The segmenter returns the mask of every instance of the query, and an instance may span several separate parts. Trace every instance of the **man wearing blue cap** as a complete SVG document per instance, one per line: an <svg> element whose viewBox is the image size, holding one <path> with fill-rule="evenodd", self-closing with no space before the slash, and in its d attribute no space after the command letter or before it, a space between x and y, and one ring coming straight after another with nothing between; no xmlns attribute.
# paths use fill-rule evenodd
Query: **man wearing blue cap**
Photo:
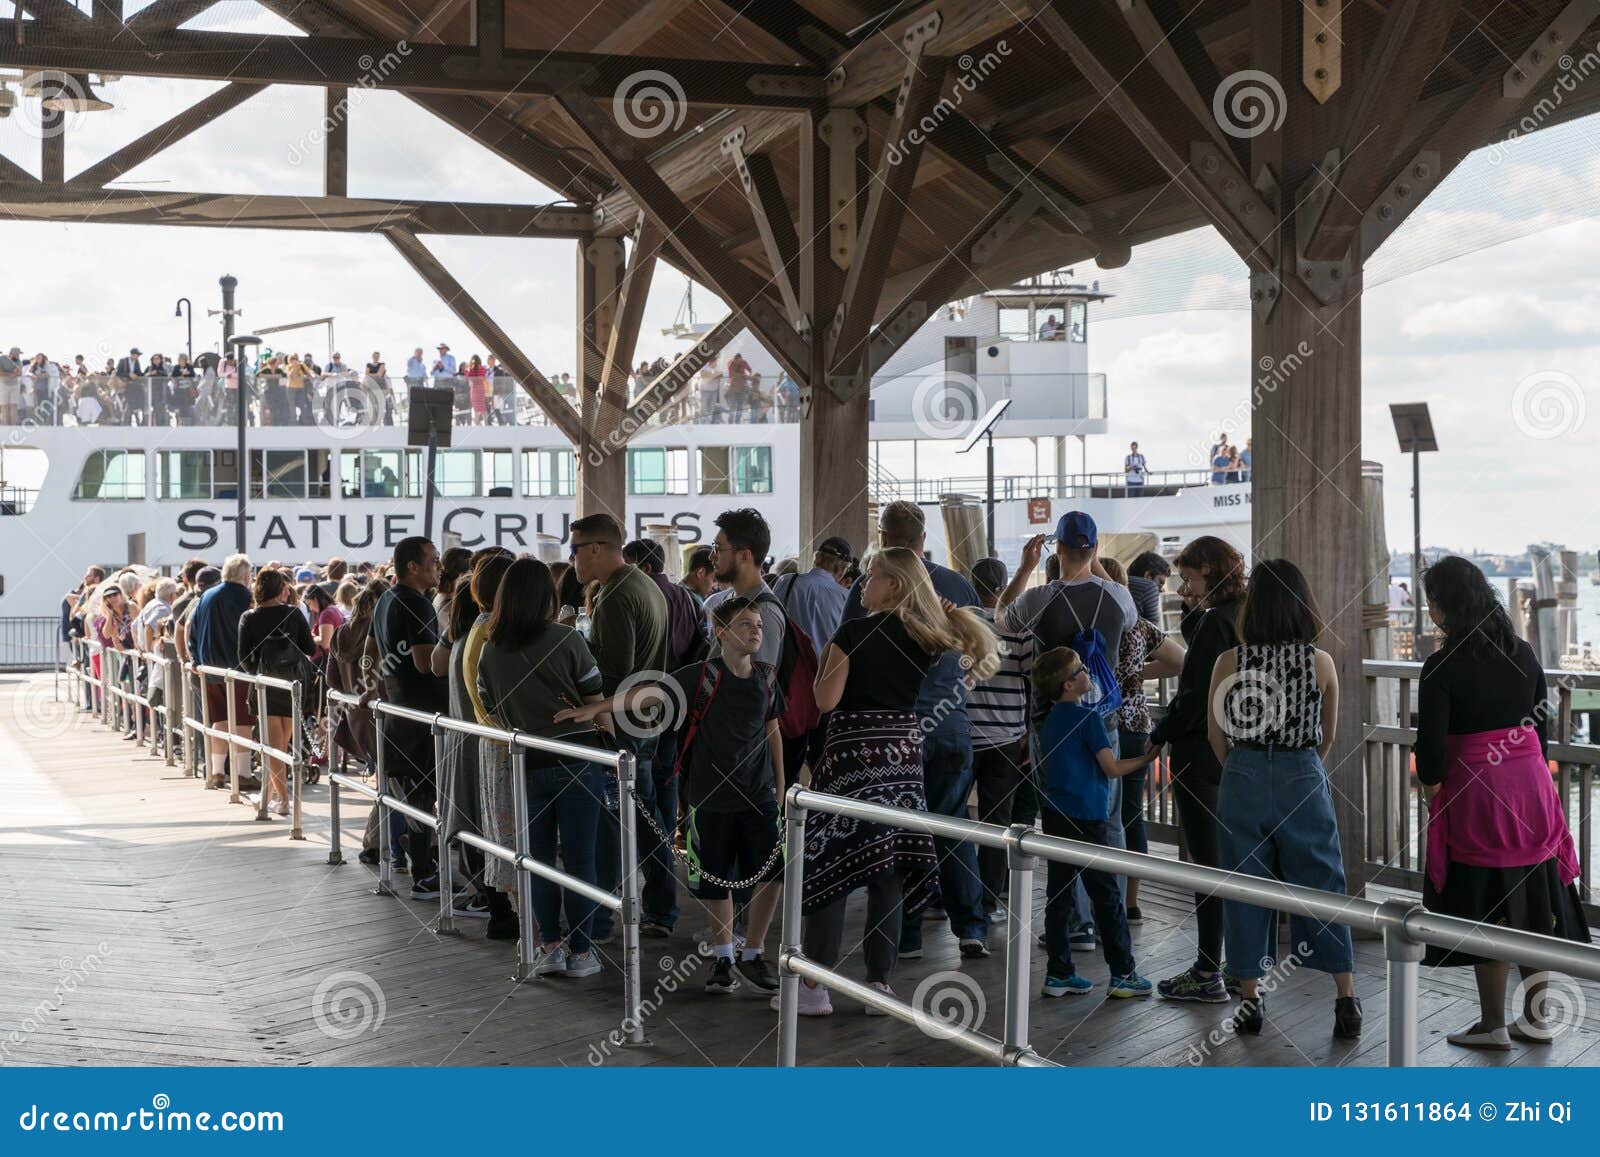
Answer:
<svg viewBox="0 0 1600 1157"><path fill-rule="evenodd" d="M1139 614L1128 588L1112 580L1098 560L1098 528L1090 514L1074 510L1063 515L1055 529L1055 551L1061 579L1026 590L1029 577L1037 570L1046 539L1040 534L1026 542L1018 570L1000 599L995 618L997 630L1007 635L1033 636L1037 656L1058 647L1073 647L1075 637L1086 631L1098 632L1108 661L1115 664L1124 630L1135 625ZM1072 949L1092 949L1096 943L1085 897L1077 890L1071 918ZM1033 738L1053 704L1042 700L1032 704ZM1121 779L1110 781L1110 816L1121 816ZM1110 823L1107 830L1110 846L1126 846L1120 823ZM1119 749L1115 713L1104 720L1113 753ZM1035 776L1042 765L1035 748Z"/></svg>

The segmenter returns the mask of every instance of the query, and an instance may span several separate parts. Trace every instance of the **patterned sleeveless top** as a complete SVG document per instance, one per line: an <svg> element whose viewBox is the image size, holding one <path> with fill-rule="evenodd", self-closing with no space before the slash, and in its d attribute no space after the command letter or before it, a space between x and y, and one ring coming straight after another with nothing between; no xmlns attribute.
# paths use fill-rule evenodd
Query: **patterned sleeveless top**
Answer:
<svg viewBox="0 0 1600 1157"><path fill-rule="evenodd" d="M1223 730L1233 741L1295 749L1317 747L1322 741L1321 715L1322 699L1315 674L1315 648L1311 644L1290 643L1265 645L1242 644L1236 647L1237 671L1221 685Z"/></svg>

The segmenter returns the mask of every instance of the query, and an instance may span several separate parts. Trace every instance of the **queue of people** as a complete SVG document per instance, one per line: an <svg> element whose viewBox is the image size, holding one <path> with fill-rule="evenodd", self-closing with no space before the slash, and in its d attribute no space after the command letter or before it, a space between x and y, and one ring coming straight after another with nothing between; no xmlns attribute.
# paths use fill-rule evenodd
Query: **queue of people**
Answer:
<svg viewBox="0 0 1600 1157"><path fill-rule="evenodd" d="M1147 852L1144 810L1149 765L1166 750L1183 846L1194 863L1339 893L1346 884L1328 760L1342 693L1313 590L1291 560L1245 561L1226 541L1202 535L1169 562L1149 553L1124 568L1102 554L1095 520L1076 510L1025 544L1015 569L988 557L965 576L927 559L922 508L898 501L881 509L875 546L858 565L846 539L824 539L803 572L795 559L769 571L770 529L756 510L726 510L674 582L658 543L626 540L616 519L600 513L573 522L564 563L405 539L383 566L261 567L232 555L218 569L194 559L173 579L91 571L63 610L78 631L109 646L162 647L202 664L297 677L360 694L364 708L339 713L337 743L361 765L376 760L373 699L551 739L634 753L644 936L672 935L687 894L711 920L708 993L776 994L779 975L766 954L780 888L782 798L792 782L878 804L967 818L1033 826L1070 840ZM1444 644L1422 670L1416 774L1432 798L1424 905L1450 915L1587 942L1573 846L1543 759L1548 707L1543 675L1480 571L1464 559L1444 558L1422 578ZM392 717L381 731L390 790L440 818L440 830L373 809L361 860L377 864L377 824L390 822L392 868L410 874L412 899L439 899L438 855L460 855L455 913L485 919L489 939L514 940L530 918L537 974L581 979L602 972L612 915L582 896L536 878L529 913L517 913L512 870L450 840L463 830L515 844L514 774L525 773L532 854L601 889L618 889L618 785L602 765L534 751L516 761L503 743L435 742L428 726ZM965 843L812 811L806 823L803 951L830 969L847 954L844 930L856 893L865 892L864 980L891 995L897 967L943 925L963 960L988 957L990 928L1006 919L1006 863ZM1087 995L1228 1004L1233 1031L1257 1035L1268 1021L1266 974L1279 954L1275 913L1197 893L1194 963L1156 982L1140 974L1134 930L1142 921L1138 881L1052 861L1045 894L1043 998ZM1492 1049L1544 1039L1540 976L1525 977L1523 1006L1505 1015L1507 966L1433 949L1428 964L1476 968L1480 1019L1448 1037L1457 1046ZM1348 927L1294 917L1297 963L1330 976L1333 1037L1355 1039L1364 1021ZM268 697L266 720L252 720L252 702L234 703L238 727L256 727L279 750L326 732L296 728L284 699ZM1160 594L1175 569L1181 630L1162 631ZM801 985L801 1015L834 1012L826 985ZM1160 713L1145 698L1149 680L1176 677L1178 690ZM229 760L226 742L208 741L207 774L220 781ZM228 714L221 683L206 687L213 720ZM264 791L283 801L282 767L267 767ZM1085 976L1082 960L1100 951L1109 979Z"/></svg>

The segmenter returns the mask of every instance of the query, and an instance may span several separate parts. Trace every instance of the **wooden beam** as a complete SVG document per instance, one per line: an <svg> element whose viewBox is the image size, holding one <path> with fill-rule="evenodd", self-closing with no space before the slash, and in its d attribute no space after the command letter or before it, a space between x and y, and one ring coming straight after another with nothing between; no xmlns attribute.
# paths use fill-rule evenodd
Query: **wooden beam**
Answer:
<svg viewBox="0 0 1600 1157"><path fill-rule="evenodd" d="M762 0L758 3L751 3L747 0L701 0L709 6L714 6L729 13L729 23L741 23L760 30L773 43L787 48L803 58L819 63L835 59L845 50L848 42L844 36L795 0Z"/></svg>
<svg viewBox="0 0 1600 1157"><path fill-rule="evenodd" d="M576 238L592 221L592 211L566 206L540 206L306 197L287 195L239 195L65 186L53 188L31 180L0 183L0 210L15 219L63 222L232 228L285 229L330 232L371 233L398 227L419 233L471 236Z"/></svg>
<svg viewBox="0 0 1600 1157"><path fill-rule="evenodd" d="M1333 192L1304 247L1306 258L1321 261L1338 261L1348 252L1360 229L1362 217L1385 186L1395 148L1403 138L1408 112L1414 107L1426 81L1438 63L1459 7L1459 0L1397 0L1384 19L1377 44L1369 52L1357 99L1352 103Z"/></svg>
<svg viewBox="0 0 1600 1157"><path fill-rule="evenodd" d="M664 232L674 240L673 250L689 263L697 278L728 302L780 363L799 381L806 380L807 359L806 344L764 294L767 286L747 268L722 251L717 238L667 184L638 150L638 142L627 135L600 101L579 91L557 93L560 103L600 159L611 169L640 209L655 218Z"/></svg>
<svg viewBox="0 0 1600 1157"><path fill-rule="evenodd" d="M715 359L727 343L746 328L738 314L730 313L699 339L695 346L681 355L665 370L653 380L628 409L624 425L628 429L637 430L668 405L684 390L704 366Z"/></svg>
<svg viewBox="0 0 1600 1157"><path fill-rule="evenodd" d="M491 63L497 66L502 62L505 50L506 20L506 0L473 0L471 30L472 43L478 50L480 58L487 64Z"/></svg>
<svg viewBox="0 0 1600 1157"><path fill-rule="evenodd" d="M91 25L91 17L67 0L20 0L20 7L35 18L28 34L30 38L42 30L52 30L68 26L76 27L80 23L85 26Z"/></svg>
<svg viewBox="0 0 1600 1157"><path fill-rule="evenodd" d="M488 150L561 195L584 201L602 196L614 190L614 182L601 170L592 166L579 153L554 147L535 136L488 101L476 97L440 94L408 94L413 102L432 113Z"/></svg>
<svg viewBox="0 0 1600 1157"><path fill-rule="evenodd" d="M1221 235L1252 268L1271 273L1275 265L1265 250L1262 222L1246 220L1237 205L1218 190L1225 180L1246 193L1251 187L1250 181L1232 160L1232 152L1215 151L1211 163L1222 172L1206 177L1191 161L1193 145L1203 141L1211 149L1209 129L1168 89L1159 74L1144 59L1143 54L1108 0L1053 0L1036 15L1034 26L1051 36L1068 54L1074 65L1166 173L1201 206Z"/></svg>
<svg viewBox="0 0 1600 1157"><path fill-rule="evenodd" d="M220 0L157 0L126 21L126 32L136 35L175 29L215 6Z"/></svg>
<svg viewBox="0 0 1600 1157"><path fill-rule="evenodd" d="M510 371L553 423L576 445L581 433L577 415L569 404L490 316L411 231L403 227L385 229L385 234L398 252L438 295L457 317Z"/></svg>
<svg viewBox="0 0 1600 1157"><path fill-rule="evenodd" d="M324 90L325 119L324 124L324 196L344 198L348 195L349 140L349 122L348 89L340 87L329 87Z"/></svg>
<svg viewBox="0 0 1600 1157"><path fill-rule="evenodd" d="M444 42L443 30L466 6L469 0L435 0L428 14L416 22L410 34L411 39L421 39L425 37L437 42Z"/></svg>
<svg viewBox="0 0 1600 1157"><path fill-rule="evenodd" d="M90 14L95 23L106 27L120 29L124 22L124 7L123 0L94 0Z"/></svg>
<svg viewBox="0 0 1600 1157"><path fill-rule="evenodd" d="M1042 0L1007 0L1006 4L989 0L935 0L881 28L833 60L828 81L828 102L831 107L857 108L895 87L905 72L904 36L935 14L939 19L938 33L927 42L925 50L930 56L952 57L1033 18Z"/></svg>
<svg viewBox="0 0 1600 1157"><path fill-rule="evenodd" d="M657 224L647 215L641 213L634 234L621 284L618 289L616 307L606 345L601 377L603 400L601 424L594 429L597 434L606 434L606 416L613 415L612 421L618 424L629 403L628 382L646 303L661 248L662 234Z"/></svg>
<svg viewBox="0 0 1600 1157"><path fill-rule="evenodd" d="M294 38L220 32L173 30L161 35L159 52L104 33L85 20L82 28L47 27L33 30L24 45L0 43L0 65L36 69L195 79L360 87L391 91L477 93L501 98L514 95L553 95L559 87L584 92L628 112L630 97L647 99L651 91L638 83L641 71L666 73L661 109L674 127L686 116L686 105L803 109L823 95L825 77L813 68L745 62L720 62L712 69L702 60L592 53L507 51L499 64L486 64L471 47L318 36Z"/></svg>
<svg viewBox="0 0 1600 1157"><path fill-rule="evenodd" d="M877 309L878 301L908 207L908 201L927 136L914 130L937 102L947 64L943 58L929 58L924 51L925 40L910 40L902 49L907 54L898 102L872 179L854 258L846 275L840 314L829 340L828 359L830 376L857 373L865 352L864 342Z"/></svg>
<svg viewBox="0 0 1600 1157"><path fill-rule="evenodd" d="M235 83L218 90L77 174L69 184L82 187L100 187L120 177L202 127L263 91L263 86Z"/></svg>
<svg viewBox="0 0 1600 1157"><path fill-rule="evenodd" d="M1237 140L1226 133L1212 112L1211 99L1222 82L1215 65L1199 38L1195 11L1184 12L1174 0L1119 0L1123 15L1152 66L1159 72L1171 90L1188 109L1198 123L1207 128L1214 143L1238 161Z"/></svg>
<svg viewBox="0 0 1600 1157"><path fill-rule="evenodd" d="M738 173L771 273L792 325L799 331L805 324L804 312L800 304L795 280L798 272L798 238L771 158L765 154L747 155L744 150L745 130L741 125L722 138L722 152L732 160Z"/></svg>
<svg viewBox="0 0 1600 1157"><path fill-rule="evenodd" d="M0 155L0 180L7 184L25 187L39 187L40 181L26 170L5 156Z"/></svg>
<svg viewBox="0 0 1600 1157"><path fill-rule="evenodd" d="M46 108L41 110L40 130L41 134L41 180L46 185L61 187L65 181L65 143L66 125L64 112Z"/></svg>

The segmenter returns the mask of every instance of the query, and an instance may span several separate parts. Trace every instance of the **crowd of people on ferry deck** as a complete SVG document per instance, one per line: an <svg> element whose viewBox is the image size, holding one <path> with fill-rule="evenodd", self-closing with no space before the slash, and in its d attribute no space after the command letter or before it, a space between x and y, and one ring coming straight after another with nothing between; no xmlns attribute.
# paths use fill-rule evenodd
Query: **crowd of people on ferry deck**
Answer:
<svg viewBox="0 0 1600 1157"><path fill-rule="evenodd" d="M1072 510L1008 562L984 557L965 574L929 559L922 507L898 501L883 506L869 550L830 536L805 559L772 560L770 527L755 509L724 510L713 538L671 567L659 542L627 539L608 513L574 520L563 562L407 538L381 563L187 562L175 577L92 567L63 604L63 631L86 640L95 676L108 649L153 650L187 662L304 680L314 715L324 686L360 696L362 707L297 721L283 693L267 696L265 720L237 681L232 726L325 760L330 733L341 756L370 771L381 743L389 789L440 818L444 844L431 827L373 808L359 858L409 875L411 899L440 902L439 855L459 855L453 909L508 942L533 927L535 972L580 980L605 970L617 930L607 908L536 877L527 914L517 912L513 871L450 838L470 830L504 846L516 843L515 767L504 743L434 742L428 726L392 716L376 728L373 700L582 745L632 751L637 763L643 936L668 938L695 909L710 923L706 993L775 994L779 978L769 955L781 873L780 816L786 787L797 782L871 802L967 818L1040 826L1046 833L1146 854L1145 806L1152 762L1164 756L1185 854L1195 863L1338 893L1347 889L1329 759L1343 694L1316 593L1291 559L1244 560L1227 541L1201 535L1170 560L1150 551L1123 566L1103 551L1094 518ZM1432 800L1423 904L1465 919L1588 943L1573 842L1546 763L1550 701L1543 674L1480 570L1463 558L1445 557L1423 573L1428 610L1443 642L1420 672L1415 775ZM813 812L806 817L803 951L821 965L863 971L866 984L891 995L901 963L939 947L964 963L989 957L992 931L1006 922L1006 858L972 844ZM1262 1033L1280 952L1277 914L1199 892L1194 899L1192 964L1155 982L1143 975L1139 881L1051 861L1044 904L1042 999L1086 995L1224 1005L1232 1032ZM618 784L602 765L533 751L525 766L532 854L603 890L619 888ZM1448 1035L1453 1046L1494 1050L1548 1041L1540 974L1529 975L1507 1013L1507 965L1433 948L1427 967L1473 967L1481 1003L1477 1020ZM1346 926L1294 917L1289 927L1296 967L1327 973L1333 992L1330 1035L1348 1041L1363 1031L1352 938ZM211 782L254 781L283 814L286 768L211 738L199 760ZM802 982L802 1015L835 1013L828 987ZM231 718L225 684L206 678L202 694L213 722ZM848 964L847 920L864 908L860 964ZM1149 680L1176 678L1176 691L1160 712L1145 698ZM160 682L142 689L174 711L182 699ZM125 664L117 678L140 680L149 669Z"/></svg>
<svg viewBox="0 0 1600 1157"><path fill-rule="evenodd" d="M264 352L248 366L247 417L251 424L288 426L337 425L356 417L369 424L402 425L411 387L451 390L457 425L504 426L545 422L540 408L496 356L475 353L459 359L443 341L429 358L419 346L393 367L379 350L358 367L333 351L324 363L312 353ZM83 354L57 360L41 352L28 358L18 346L0 354L0 425L91 426L230 426L237 421L239 367L233 355L145 353L135 345L124 355L93 366ZM798 422L800 410L800 388L785 372L766 382L737 351L725 359L712 359L698 372L694 387L667 405L674 420L742 424ZM640 362L628 375L629 400L637 402L669 367L667 358ZM577 405L577 387L570 371L547 379L556 394Z"/></svg>

